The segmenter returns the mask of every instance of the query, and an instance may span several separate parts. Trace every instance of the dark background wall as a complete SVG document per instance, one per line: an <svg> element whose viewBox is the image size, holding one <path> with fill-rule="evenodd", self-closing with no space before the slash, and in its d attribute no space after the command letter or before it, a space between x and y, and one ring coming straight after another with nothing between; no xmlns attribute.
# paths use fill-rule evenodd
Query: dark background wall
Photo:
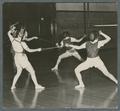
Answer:
<svg viewBox="0 0 120 111"><path fill-rule="evenodd" d="M3 7L3 12L4 28L4 32L6 32L11 24L16 22L20 22L24 24L25 25L27 30L28 30L30 36L37 35L35 36L48 37L46 36L50 37L52 36L51 33L51 25L53 21L52 21L55 17L55 4L47 3L43 3L39 4L35 3L5 3ZM49 39L51 38L46 38Z"/></svg>
<svg viewBox="0 0 120 111"><path fill-rule="evenodd" d="M4 23L3 28L4 28L3 32L5 37L4 36L4 43L6 44L10 44L5 42L8 42L8 38L6 37L6 33L8 30L10 25L18 21L23 23L25 25L30 37L31 36L37 36L43 39L47 40L53 44L46 43L46 47L52 45L53 45L62 37L60 36L63 31L69 31L71 34L71 36L76 36L74 37L78 38L89 31L90 30L95 29L94 27L93 29L93 25L100 24L117 24L117 19L116 4L114 3L55 3L57 4L49 3L39 3L41 4L33 3L28 3L30 4L24 3L5 3L3 7L3 21ZM109 43L111 44L106 47L109 48L116 48L117 38L117 27L102 27L98 28L95 28L98 30L100 29L104 31L106 33L111 36L112 40L113 41Z"/></svg>
<svg viewBox="0 0 120 111"><path fill-rule="evenodd" d="M111 36L112 40L105 48L116 48L117 38L117 27L101 27L97 28L92 26L94 25L98 25L113 24L117 24L117 19L116 4L114 3L72 3L57 3L56 6L56 10L57 10L56 14L57 32L57 36L59 40L60 36L59 35L64 31L69 31L71 34L71 36L76 36L74 37L78 38L84 34L85 33L87 33L92 30L101 30L103 31L110 36Z"/></svg>
<svg viewBox="0 0 120 111"><path fill-rule="evenodd" d="M92 30L101 30L107 34L112 38L112 40L106 48L116 48L117 44L116 46L117 40L117 27L106 27L94 28L93 25L95 25L100 24L98 25L104 24L102 25L109 24L117 24L117 13L115 12L100 12L102 11L96 12L88 12L86 13L90 15L87 18L87 22L86 22L84 18L84 13L86 12L82 12L78 11L80 12L76 11L78 12L70 11L57 11L56 15L57 31L57 36L59 37L60 34L64 31L68 31L72 34L70 35L73 36L77 38L80 38L84 33L86 29L86 33ZM88 23L89 24L84 24L87 23ZM87 25L87 27L84 26Z"/></svg>
<svg viewBox="0 0 120 111"><path fill-rule="evenodd" d="M84 17L84 12L76 12L68 11L70 12L64 11L58 11L56 12L56 16L57 30L57 35L61 34L63 31L69 31L71 34L72 35L76 37L81 37L79 36L83 35L84 31L84 19L83 15Z"/></svg>

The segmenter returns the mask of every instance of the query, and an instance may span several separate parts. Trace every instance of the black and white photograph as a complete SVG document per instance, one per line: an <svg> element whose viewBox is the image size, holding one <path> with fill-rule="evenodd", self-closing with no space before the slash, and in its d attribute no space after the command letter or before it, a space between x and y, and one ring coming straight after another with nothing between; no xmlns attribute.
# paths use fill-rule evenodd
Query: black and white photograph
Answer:
<svg viewBox="0 0 120 111"><path fill-rule="evenodd" d="M118 25L117 20L117 2L79 2L75 3L51 2L11 2L7 2L3 4L2 14L3 30L3 89L3 108L27 108L31 109L52 108L72 108L76 109L85 108L93 108L98 109L102 108L111 109L118 109L118 85L117 62L117 33Z"/></svg>

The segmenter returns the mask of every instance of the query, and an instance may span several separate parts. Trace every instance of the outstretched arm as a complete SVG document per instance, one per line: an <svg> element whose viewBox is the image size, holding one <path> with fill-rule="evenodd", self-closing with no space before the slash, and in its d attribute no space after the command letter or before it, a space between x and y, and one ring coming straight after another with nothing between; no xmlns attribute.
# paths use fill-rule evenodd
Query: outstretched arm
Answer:
<svg viewBox="0 0 120 111"><path fill-rule="evenodd" d="M82 49L86 48L86 42L84 43L83 44L79 46L75 45L68 45L68 47L71 47L79 50Z"/></svg>
<svg viewBox="0 0 120 111"><path fill-rule="evenodd" d="M26 43L25 42L21 42L22 45L25 50L29 52L39 52L43 49L39 48L35 49L30 49Z"/></svg>
<svg viewBox="0 0 120 111"><path fill-rule="evenodd" d="M32 37L30 38L25 38L26 41L31 41L35 39L38 39L38 37Z"/></svg>
<svg viewBox="0 0 120 111"><path fill-rule="evenodd" d="M101 31L99 31L99 34L105 38L105 40L103 40L99 41L99 45L98 43L99 47L99 48L103 46L111 40L110 36L109 36Z"/></svg>
<svg viewBox="0 0 120 111"><path fill-rule="evenodd" d="M38 37L35 37L27 38L28 36L28 32L26 30L24 35L23 40L27 41L31 41L35 39L38 39Z"/></svg>
<svg viewBox="0 0 120 111"><path fill-rule="evenodd" d="M85 34L83 37L79 39L74 39L76 38L71 37L71 42L81 42L86 36Z"/></svg>

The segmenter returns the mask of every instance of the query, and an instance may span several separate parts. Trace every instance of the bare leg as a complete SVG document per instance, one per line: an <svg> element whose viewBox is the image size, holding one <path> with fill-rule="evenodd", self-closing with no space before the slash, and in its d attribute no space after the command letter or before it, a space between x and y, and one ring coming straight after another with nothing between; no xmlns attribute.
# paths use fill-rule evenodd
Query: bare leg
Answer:
<svg viewBox="0 0 120 111"><path fill-rule="evenodd" d="M13 82L11 88L12 89L17 88L15 86L21 74L23 69L19 66L17 66L17 72L13 80Z"/></svg>
<svg viewBox="0 0 120 111"><path fill-rule="evenodd" d="M73 56L69 54L71 53L66 52L62 54L58 57L58 59L56 65L50 70L54 71L52 70L57 70L60 63L62 59L69 58L67 57Z"/></svg>
<svg viewBox="0 0 120 111"><path fill-rule="evenodd" d="M30 73L31 77L36 89L44 89L44 87L38 84L37 80L34 69L33 68L31 64L29 64L25 69Z"/></svg>
<svg viewBox="0 0 120 111"><path fill-rule="evenodd" d="M72 55L76 58L81 61L83 61L83 60L77 51L75 51Z"/></svg>
<svg viewBox="0 0 120 111"><path fill-rule="evenodd" d="M76 87L75 85L75 89L82 87L86 87L85 86L83 82L82 77L80 72L82 71L77 68L75 69L75 73L79 83Z"/></svg>
<svg viewBox="0 0 120 111"><path fill-rule="evenodd" d="M79 84L76 86L75 85L75 89L82 88L80 87L85 87L85 86L82 79L81 72L89 68L90 66L88 65L90 65L88 61L86 59L86 61L77 66L77 68L75 68L75 74L78 80Z"/></svg>
<svg viewBox="0 0 120 111"><path fill-rule="evenodd" d="M104 75L110 79L117 84L118 82L116 78L109 72L101 59L99 59L98 64L99 62L99 66L96 66L99 70L103 72Z"/></svg>

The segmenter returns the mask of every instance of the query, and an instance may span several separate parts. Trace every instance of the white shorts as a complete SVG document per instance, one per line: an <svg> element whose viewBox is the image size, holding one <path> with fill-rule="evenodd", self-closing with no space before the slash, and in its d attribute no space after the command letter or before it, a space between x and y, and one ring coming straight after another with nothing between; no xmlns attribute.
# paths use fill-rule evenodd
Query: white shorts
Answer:
<svg viewBox="0 0 120 111"><path fill-rule="evenodd" d="M97 68L101 70L101 69L105 69L105 66L103 62L99 56L98 56L94 58L87 58L87 60L79 65L78 65L76 69L80 71L86 70L93 67Z"/></svg>
<svg viewBox="0 0 120 111"><path fill-rule="evenodd" d="M65 53L66 55L71 56L79 55L80 56L76 50L67 50Z"/></svg>
<svg viewBox="0 0 120 111"><path fill-rule="evenodd" d="M14 58L16 67L26 68L27 67L31 65L26 55L27 54L21 53L17 53L19 54L15 54Z"/></svg>

